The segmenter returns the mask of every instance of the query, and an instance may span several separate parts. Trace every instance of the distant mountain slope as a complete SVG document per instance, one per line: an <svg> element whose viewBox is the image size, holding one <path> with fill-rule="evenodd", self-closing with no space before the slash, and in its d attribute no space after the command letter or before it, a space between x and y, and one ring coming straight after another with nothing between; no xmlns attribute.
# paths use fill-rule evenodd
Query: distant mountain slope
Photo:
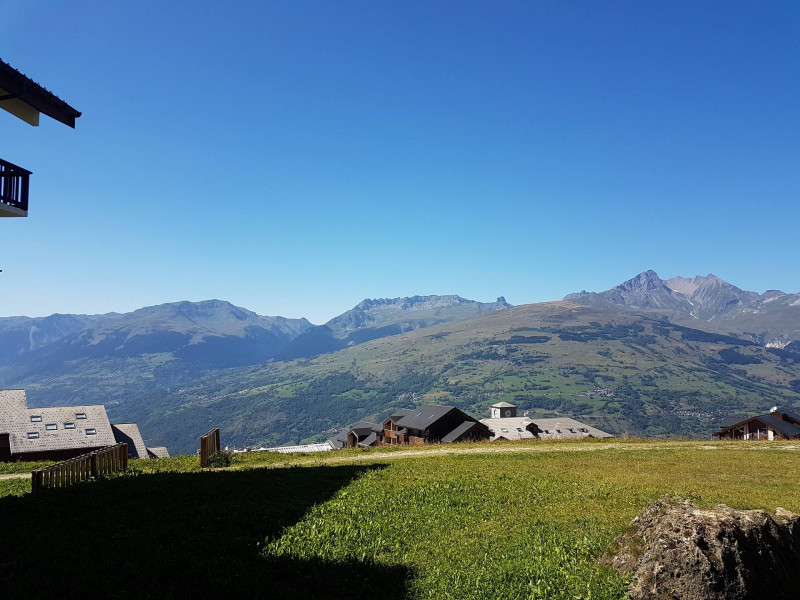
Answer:
<svg viewBox="0 0 800 600"><path fill-rule="evenodd" d="M679 277L663 280L653 271L649 270L609 290L597 293L585 291L567 295L564 299L581 304L642 312L656 312L668 316L674 322L717 331L725 331L745 336L763 343L785 340L800 340L800 293L789 294L776 290L769 290L763 294L743 290L711 274L689 278Z"/></svg>
<svg viewBox="0 0 800 600"><path fill-rule="evenodd" d="M84 315L54 314L47 317L8 317L0 318L0 365L6 365L14 363L22 358L27 354L54 342L66 336L80 331L102 320L115 317L117 313L109 313L102 315Z"/></svg>
<svg viewBox="0 0 800 600"><path fill-rule="evenodd" d="M312 328L296 338L275 358L282 360L313 357L372 340L430 326L474 317L511 307L502 296L492 303L484 303L466 299L456 295L430 295L388 299L366 299L348 311L332 319L324 325Z"/></svg>
<svg viewBox="0 0 800 600"><path fill-rule="evenodd" d="M157 442L188 450L196 445L194 434L212 424L221 427L228 445L297 443L323 439L347 424L362 420L378 421L393 410L423 403L452 404L476 416L488 415L488 406L499 401L512 402L535 417L571 416L616 434L709 436L724 415L746 411L757 412L776 404L787 407L800 406L800 359L782 349L766 349L751 341L673 324L658 318L564 302L522 306L378 339L309 360L270 363L228 370L165 394L145 394L134 406L131 418L145 424Z"/></svg>
<svg viewBox="0 0 800 600"><path fill-rule="evenodd" d="M59 382L77 372L89 372L87 383L94 381L97 390L104 390L105 395L100 402L114 402L134 395L144 388L168 385L190 380L208 371L263 362L281 350L294 338L313 326L305 319L289 319L282 317L265 317L218 299L200 302L178 302L143 308L135 311L90 322L86 327L66 335L23 355L14 363L0 368L0 385L8 387L32 381L32 397L36 398L36 383L45 380ZM74 387L58 383L43 401L48 404L56 404L88 394L94 396L94 390L87 391L85 384Z"/></svg>

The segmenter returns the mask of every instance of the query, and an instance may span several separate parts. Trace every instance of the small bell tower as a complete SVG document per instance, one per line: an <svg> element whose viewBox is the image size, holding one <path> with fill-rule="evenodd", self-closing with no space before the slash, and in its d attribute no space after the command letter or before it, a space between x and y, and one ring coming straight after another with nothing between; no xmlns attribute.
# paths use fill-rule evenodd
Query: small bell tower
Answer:
<svg viewBox="0 0 800 600"><path fill-rule="evenodd" d="M517 408L516 406L506 402L500 402L490 406L490 415L492 419L503 418L512 418L517 416Z"/></svg>

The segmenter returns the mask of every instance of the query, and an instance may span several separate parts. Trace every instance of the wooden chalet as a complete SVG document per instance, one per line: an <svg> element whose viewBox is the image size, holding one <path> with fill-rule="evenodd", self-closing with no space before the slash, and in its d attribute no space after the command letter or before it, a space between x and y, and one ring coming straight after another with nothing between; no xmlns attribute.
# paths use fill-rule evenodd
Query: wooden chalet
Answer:
<svg viewBox="0 0 800 600"><path fill-rule="evenodd" d="M774 406L768 414L751 417L737 416L724 419L719 431L713 434L721 439L740 440L784 440L800 438L800 415L780 410Z"/></svg>
<svg viewBox="0 0 800 600"><path fill-rule="evenodd" d="M75 120L82 114L46 89L0 59L0 107L32 126L39 126L39 117L42 113L70 127L75 128ZM28 217L29 182L32 172L5 160L0 159L0 217Z"/></svg>
<svg viewBox="0 0 800 600"><path fill-rule="evenodd" d="M488 440L490 436L489 428L473 417L452 406L425 405L414 409L401 409L386 419L382 424L359 423L328 441L335 448L345 448L375 446L420 445L430 443L452 443L466 441L479 441Z"/></svg>

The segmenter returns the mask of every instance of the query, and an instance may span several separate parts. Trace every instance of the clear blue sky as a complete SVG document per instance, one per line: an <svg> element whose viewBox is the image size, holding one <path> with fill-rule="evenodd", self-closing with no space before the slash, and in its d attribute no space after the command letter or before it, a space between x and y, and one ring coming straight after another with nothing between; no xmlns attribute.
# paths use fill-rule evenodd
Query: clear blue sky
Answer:
<svg viewBox="0 0 800 600"><path fill-rule="evenodd" d="M424 2L344 1L219 2L0 0L0 57L84 112L75 131L44 117L38 129L0 112L0 157L33 170L30 217L0 220L0 315L125 311L161 302L221 298L263 314L300 317L320 324L366 298L455 293L485 302L503 294L513 304L559 299L570 291L606 289L650 267L665 277L713 273L745 289L800 291L798 231L800 220L800 3L751 1Z"/></svg>

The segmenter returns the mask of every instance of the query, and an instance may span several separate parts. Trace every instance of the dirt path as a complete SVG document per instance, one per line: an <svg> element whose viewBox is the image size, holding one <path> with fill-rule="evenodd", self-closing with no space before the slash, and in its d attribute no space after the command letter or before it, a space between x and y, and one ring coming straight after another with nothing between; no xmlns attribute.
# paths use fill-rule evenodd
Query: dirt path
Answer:
<svg viewBox="0 0 800 600"><path fill-rule="evenodd" d="M0 475L0 480L11 479L31 479L31 473L20 473L18 474L10 474Z"/></svg>

